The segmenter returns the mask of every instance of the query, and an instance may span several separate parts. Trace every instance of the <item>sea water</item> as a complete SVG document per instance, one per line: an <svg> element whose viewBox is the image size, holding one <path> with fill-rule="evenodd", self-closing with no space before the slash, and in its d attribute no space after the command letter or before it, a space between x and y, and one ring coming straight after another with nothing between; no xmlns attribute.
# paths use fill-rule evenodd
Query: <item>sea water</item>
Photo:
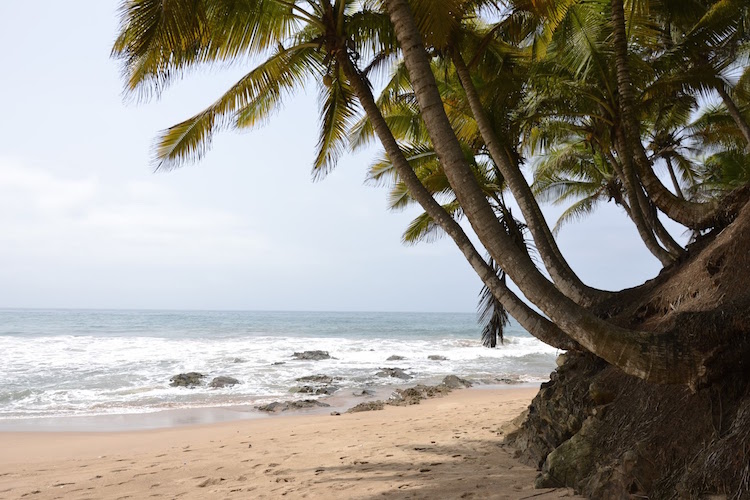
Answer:
<svg viewBox="0 0 750 500"><path fill-rule="evenodd" d="M539 342L513 322L506 330L505 343L493 349L482 347L475 313L281 312L117 311L61 310L0 310L0 423L41 418L147 413L170 409L232 407L240 406L252 409L267 402L326 397L292 392L300 377L322 374L335 378L341 395L368 389L391 390L420 383L437 383L449 373L483 384L536 383L546 380L554 367L558 351ZM194 388L170 387L170 378L178 373L196 371L206 375L206 381L221 375L237 378L241 384L216 390L205 385ZM293 353L310 350L328 351L332 359L313 361L294 360ZM414 378L407 380L376 375L384 367L403 369ZM391 355L403 356L404 360L386 361ZM447 359L428 359L432 355Z"/></svg>

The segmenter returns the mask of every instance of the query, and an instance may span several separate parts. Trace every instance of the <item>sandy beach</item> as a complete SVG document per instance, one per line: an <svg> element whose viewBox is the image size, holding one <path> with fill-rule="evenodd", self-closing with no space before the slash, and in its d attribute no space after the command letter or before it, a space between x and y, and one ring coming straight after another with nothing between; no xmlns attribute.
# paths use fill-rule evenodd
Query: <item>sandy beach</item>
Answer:
<svg viewBox="0 0 750 500"><path fill-rule="evenodd" d="M570 490L533 490L536 471L513 460L510 450L503 448L501 427L521 413L536 393L536 389L517 389L467 389L407 407L388 407L384 410L342 415L295 415L157 430L117 432L8 432L0 434L0 498L67 499L186 498L332 498L353 499L384 498L449 498L546 499L575 497Z"/></svg>

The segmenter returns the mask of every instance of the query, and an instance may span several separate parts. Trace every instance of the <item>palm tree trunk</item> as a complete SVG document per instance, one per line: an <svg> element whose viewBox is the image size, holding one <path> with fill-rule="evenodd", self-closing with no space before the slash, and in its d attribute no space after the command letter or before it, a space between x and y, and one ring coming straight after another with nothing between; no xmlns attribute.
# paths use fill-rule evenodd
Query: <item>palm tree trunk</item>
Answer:
<svg viewBox="0 0 750 500"><path fill-rule="evenodd" d="M623 0L611 0L611 19L613 31L613 43L621 119L624 139L618 148L618 155L630 157L637 168L642 183L650 198L659 209L672 219L692 229L705 229L713 226L718 206L715 202L695 203L677 197L666 188L654 173L640 138L640 127L634 112L635 100L632 82L628 66L627 43Z"/></svg>
<svg viewBox="0 0 750 500"><path fill-rule="evenodd" d="M706 373L706 356L672 336L623 329L594 316L591 312L575 303L553 286L512 242L504 231L498 229L498 221L466 162L457 139L448 119L431 69L428 57L407 0L386 0L386 6L403 53L404 59L423 119L445 173L466 215L480 240L493 258L528 298L557 325L584 348L630 374L653 382L694 384Z"/></svg>
<svg viewBox="0 0 750 500"><path fill-rule="evenodd" d="M408 188L410 196L417 201L428 214L453 240L482 281L510 314L528 331L542 342L563 350L580 349L580 346L554 324L531 308L509 289L492 268L480 255L461 227L432 196L418 178L404 155L380 111L372 94L369 84L349 59L344 51L340 51L337 58L352 86L359 101L372 124L373 128L396 170L400 178Z"/></svg>
<svg viewBox="0 0 750 500"><path fill-rule="evenodd" d="M490 153L492 159L505 179L521 210L543 262L554 282L559 289L578 303L590 304L603 297L607 293L587 287L572 270L560 251L547 224L529 185L517 166L510 163L501 148L501 143L492 125L485 112L471 77L470 72L457 48L453 48L452 57L460 82L465 91L471 111L478 125L481 136Z"/></svg>
<svg viewBox="0 0 750 500"><path fill-rule="evenodd" d="M719 82L715 87L730 115L745 138L747 142L747 149L750 150L750 127L742 115L739 109L731 97L726 90L722 82Z"/></svg>
<svg viewBox="0 0 750 500"><path fill-rule="evenodd" d="M645 218L643 211L644 206L648 207L649 213L654 215L649 219L653 233L670 251L674 258L680 257L685 253L683 248L675 242L657 218L653 211L640 186L637 191L628 188L628 183L618 161L615 159L610 150L604 149L604 155L612 166L616 174L626 187L626 194L629 200L631 193L635 192L638 197L637 209L639 213L635 216L628 203L623 198L620 203L624 208L629 218L635 223L634 217L640 217L643 221Z"/></svg>
<svg viewBox="0 0 750 500"><path fill-rule="evenodd" d="M641 186L635 173L631 157L627 155L620 155L621 175L631 208L631 218L635 225L639 235L647 248L665 267L671 264L674 260L670 253L661 246L657 240L652 227L648 224L645 210L647 210L645 197L642 190ZM615 126L615 146L619 150L626 149L621 145L624 141L622 127Z"/></svg>
<svg viewBox="0 0 750 500"><path fill-rule="evenodd" d="M671 158L668 154L664 156L665 162L667 166L669 174L674 186L676 194L679 198L684 199L685 197L679 184L674 167L671 160Z"/></svg>

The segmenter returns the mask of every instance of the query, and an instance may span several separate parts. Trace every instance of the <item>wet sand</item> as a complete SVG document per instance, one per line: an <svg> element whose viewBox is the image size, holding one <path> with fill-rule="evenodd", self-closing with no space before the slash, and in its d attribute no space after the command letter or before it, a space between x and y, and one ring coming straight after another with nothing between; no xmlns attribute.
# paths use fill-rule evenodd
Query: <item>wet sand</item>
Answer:
<svg viewBox="0 0 750 500"><path fill-rule="evenodd" d="M338 415L295 415L152 430L115 432L0 432L0 498L51 499L238 498L333 498L340 499L401 498L440 499L462 498L491 499L532 499L576 498L570 490L533 490L536 471L517 462L503 445L500 428L523 411L537 391L526 389L467 389L407 407L388 407L381 411Z"/></svg>

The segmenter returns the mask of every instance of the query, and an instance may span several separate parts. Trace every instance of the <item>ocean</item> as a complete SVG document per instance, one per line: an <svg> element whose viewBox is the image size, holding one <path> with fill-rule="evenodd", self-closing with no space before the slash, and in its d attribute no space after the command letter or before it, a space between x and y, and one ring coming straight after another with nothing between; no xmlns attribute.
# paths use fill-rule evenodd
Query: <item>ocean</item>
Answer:
<svg viewBox="0 0 750 500"><path fill-rule="evenodd" d="M255 406L272 402L314 398L341 402L341 396L348 396L347 403L364 390L373 391L373 397L387 397L392 390L420 383L437 384L447 375L456 375L479 384L489 385L543 382L554 368L558 351L537 341L515 323L507 327L505 344L492 349L482 347L475 313L285 312L44 310L0 310L0 428L19 428L20 423L88 417L108 415L151 414L168 410L223 408L238 410L246 417L260 414ZM229 376L241 381L238 385L216 389L204 384L196 388L170 387L170 377L183 372L201 372L209 382L215 376ZM303 394L292 392L303 384L295 379L312 375L324 375L335 378L335 396ZM310 361L294 359L293 353L312 350L328 351L332 359ZM377 376L381 368L401 368L411 379ZM387 361L394 354L405 359Z"/></svg>

